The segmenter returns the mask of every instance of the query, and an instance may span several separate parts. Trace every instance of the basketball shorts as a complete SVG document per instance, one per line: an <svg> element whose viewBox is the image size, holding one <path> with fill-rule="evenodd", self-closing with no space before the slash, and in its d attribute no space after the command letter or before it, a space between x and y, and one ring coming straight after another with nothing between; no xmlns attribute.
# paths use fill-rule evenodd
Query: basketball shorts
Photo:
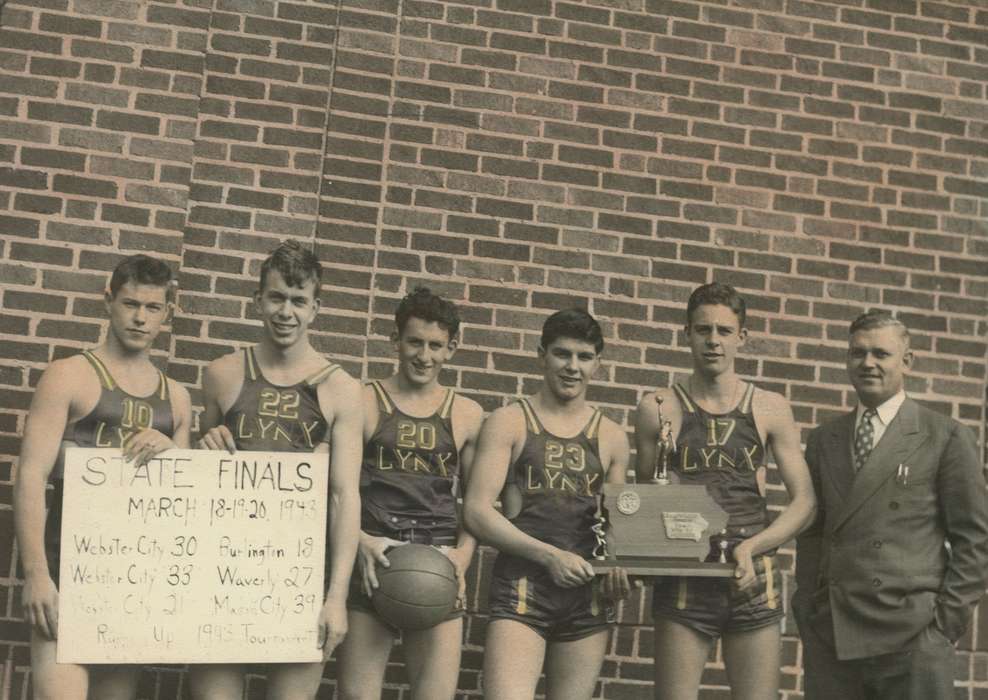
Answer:
<svg viewBox="0 0 988 700"><path fill-rule="evenodd" d="M776 623L784 616L781 575L775 556L762 554L752 557L757 581L741 590L733 578L697 577L658 577L653 580L652 617L668 619L688 627L709 637L715 638L725 633L750 631Z"/></svg>
<svg viewBox="0 0 988 700"><path fill-rule="evenodd" d="M490 618L515 620L531 628L548 641L574 641L604 630L616 621L616 607L600 593L601 577L575 588L563 588L554 583L547 570L528 560L500 553L495 561L489 592Z"/></svg>
<svg viewBox="0 0 988 700"><path fill-rule="evenodd" d="M419 544L428 544L442 550L455 546L457 538L456 533L434 533L427 530L418 529L397 531L385 533L367 533L376 536L388 537L400 541ZM347 603L348 609L362 612L371 615L395 634L399 634L400 630L384 620L377 613L370 598L364 592L362 584L362 578L358 563L356 563L351 575ZM457 605L449 614L444 621L460 618L465 615L465 601L458 600Z"/></svg>

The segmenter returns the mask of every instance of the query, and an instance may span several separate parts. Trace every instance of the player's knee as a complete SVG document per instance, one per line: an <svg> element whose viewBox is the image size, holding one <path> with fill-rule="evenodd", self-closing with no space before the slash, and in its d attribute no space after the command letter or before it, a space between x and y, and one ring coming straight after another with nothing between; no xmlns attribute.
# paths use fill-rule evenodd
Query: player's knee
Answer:
<svg viewBox="0 0 988 700"><path fill-rule="evenodd" d="M338 684L337 691L337 697L341 700L370 700L376 697L372 689L365 686L359 687L355 687L349 683L341 680Z"/></svg>
<svg viewBox="0 0 988 700"><path fill-rule="evenodd" d="M34 672L32 679L32 696L33 700L70 700L74 698L81 700L85 700L87 691L85 682L77 683L74 688L67 684L59 683L54 679L43 677Z"/></svg>

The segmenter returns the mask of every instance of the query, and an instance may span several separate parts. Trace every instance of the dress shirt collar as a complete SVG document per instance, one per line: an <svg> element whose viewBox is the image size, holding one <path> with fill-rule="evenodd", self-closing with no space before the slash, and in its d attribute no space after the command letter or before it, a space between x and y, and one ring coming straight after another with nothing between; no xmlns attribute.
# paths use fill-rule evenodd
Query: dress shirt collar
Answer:
<svg viewBox="0 0 988 700"><path fill-rule="evenodd" d="M887 400L876 408L877 416L883 427L887 427L896 416L906 398L905 390L901 390L896 394ZM859 403L855 416L855 426L859 423L866 407Z"/></svg>

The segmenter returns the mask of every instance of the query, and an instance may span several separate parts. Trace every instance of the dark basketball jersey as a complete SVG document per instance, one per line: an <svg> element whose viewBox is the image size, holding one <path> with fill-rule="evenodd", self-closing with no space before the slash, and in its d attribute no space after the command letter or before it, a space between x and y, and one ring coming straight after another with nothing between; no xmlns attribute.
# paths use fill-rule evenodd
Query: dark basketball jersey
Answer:
<svg viewBox="0 0 988 700"><path fill-rule="evenodd" d="M564 550L590 558L597 541L592 529L597 522L598 496L601 492L605 472L599 456L598 432L602 414L596 409L582 432L571 438L560 438L548 432L542 425L527 399L520 399L519 403L525 415L527 434L522 452L510 468L508 479L519 488L522 499L521 509L511 522L528 535Z"/></svg>
<svg viewBox="0 0 988 700"><path fill-rule="evenodd" d="M673 388L682 406L683 414L682 423L676 441L676 453L670 461L682 484L704 484L712 497L729 515L729 528L764 526L767 521L766 503L757 485L756 472L765 463L765 450L757 429L751 409L754 385L749 384L739 404L727 414L711 414L700 407L678 383Z"/></svg>
<svg viewBox="0 0 988 700"><path fill-rule="evenodd" d="M454 438L451 415L455 393L449 389L438 410L433 415L423 418L408 416L397 407L379 381L369 383L376 395L379 412L378 424L364 450L361 478L362 530L374 534L385 534L396 530L425 529L439 536L455 534L457 528L456 489L460 473L459 455Z"/></svg>
<svg viewBox="0 0 988 700"><path fill-rule="evenodd" d="M301 382L288 386L275 385L263 377L252 348L244 348L244 381L238 397L223 418L223 423L232 432L238 450L310 452L321 442L327 440L328 425L320 408L317 393L317 386L340 367L331 362Z"/></svg>
<svg viewBox="0 0 988 700"><path fill-rule="evenodd" d="M67 444L83 447L120 447L128 437L147 428L152 428L169 437L173 435L174 425L167 380L164 374L159 371L159 384L154 393L146 397L132 396L121 389L103 363L90 351L82 351L83 355L94 369L100 381L101 389L99 400L93 410L67 430L63 438ZM52 478L61 479L63 475L63 465L60 459L52 473Z"/></svg>
<svg viewBox="0 0 988 700"><path fill-rule="evenodd" d="M168 383L164 374L159 371L159 385L150 396L140 397L132 396L121 389L103 363L90 351L83 351L82 355L87 359L99 378L101 389L99 400L93 410L68 429L62 438L62 448L51 475L53 488L48 504L44 535L45 551L50 573L57 586L59 581L61 528L63 506L64 448L69 446L119 448L128 437L147 428L152 428L169 437L174 435L174 418L169 397Z"/></svg>

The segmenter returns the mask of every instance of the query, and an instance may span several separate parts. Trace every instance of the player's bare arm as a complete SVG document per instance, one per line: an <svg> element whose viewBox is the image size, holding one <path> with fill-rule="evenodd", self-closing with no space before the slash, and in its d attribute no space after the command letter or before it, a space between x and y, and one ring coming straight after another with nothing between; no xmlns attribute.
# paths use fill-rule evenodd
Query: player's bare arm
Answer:
<svg viewBox="0 0 988 700"><path fill-rule="evenodd" d="M505 484L509 467L520 454L526 438L525 418L521 408L516 403L497 410L485 422L481 431L470 484L465 502L465 520L467 528L479 541L487 543L503 552L531 560L545 567L556 584L565 587L575 587L592 579L594 574L591 564L577 554L565 551L534 538L522 532L496 510L495 503Z"/></svg>
<svg viewBox="0 0 988 700"><path fill-rule="evenodd" d="M359 479L362 454L364 418L360 384L343 371L337 371L318 387L319 404L330 427L330 463L328 512L329 524L327 548L330 553L330 573L324 605L320 613L320 639L324 660L328 659L347 632L347 615L346 602L350 577L360 536L360 512ZM321 443L317 449L326 449L326 443Z"/></svg>
<svg viewBox="0 0 988 700"><path fill-rule="evenodd" d="M637 408L635 425L636 461L635 466L638 483L648 483L654 476L657 453L656 446L662 427L661 423L668 420L671 424L673 442L678 434L681 425L682 415L680 404L672 389L662 388L644 395ZM661 420L659 404L657 398L661 399Z"/></svg>
<svg viewBox="0 0 988 700"><path fill-rule="evenodd" d="M25 576L22 597L25 619L39 634L48 639L55 639L57 624L57 592L44 552L44 536L46 512L45 494L48 480L62 449L62 437L68 426L92 410L99 397L99 381L87 368L87 363L80 355L53 362L42 374L33 397L26 422L13 498L16 538Z"/></svg>
<svg viewBox="0 0 988 700"><path fill-rule="evenodd" d="M188 390L177 381L168 379L170 401L174 420L174 435L172 439L174 446L183 449L191 448L191 436L192 416L191 399Z"/></svg>
<svg viewBox="0 0 988 700"><path fill-rule="evenodd" d="M459 488L461 494L465 493L469 480L483 418L483 410L477 402L462 396L456 396L453 406L453 425L454 437L460 457L460 476L461 482ZM476 540L462 524L462 515L457 534L457 545L453 548L446 551L447 555L453 563L459 580L459 599L465 601L465 577L476 548Z"/></svg>
<svg viewBox="0 0 988 700"><path fill-rule="evenodd" d="M226 450L232 454L236 449L234 438L230 431L223 423L223 415L233 404L243 385L243 361L240 352L234 352L214 360L206 367L203 374L203 396L204 410L200 417L200 437L195 446L200 449Z"/></svg>
<svg viewBox="0 0 988 700"><path fill-rule="evenodd" d="M790 503L767 528L738 544L733 551L738 565L735 575L741 587L747 586L755 580L752 556L775 548L791 540L811 522L815 514L816 500L809 471L802 453L799 430L796 425L788 402L779 394L763 390L755 390L752 407L756 423L765 431L765 444L771 451L789 495Z"/></svg>

